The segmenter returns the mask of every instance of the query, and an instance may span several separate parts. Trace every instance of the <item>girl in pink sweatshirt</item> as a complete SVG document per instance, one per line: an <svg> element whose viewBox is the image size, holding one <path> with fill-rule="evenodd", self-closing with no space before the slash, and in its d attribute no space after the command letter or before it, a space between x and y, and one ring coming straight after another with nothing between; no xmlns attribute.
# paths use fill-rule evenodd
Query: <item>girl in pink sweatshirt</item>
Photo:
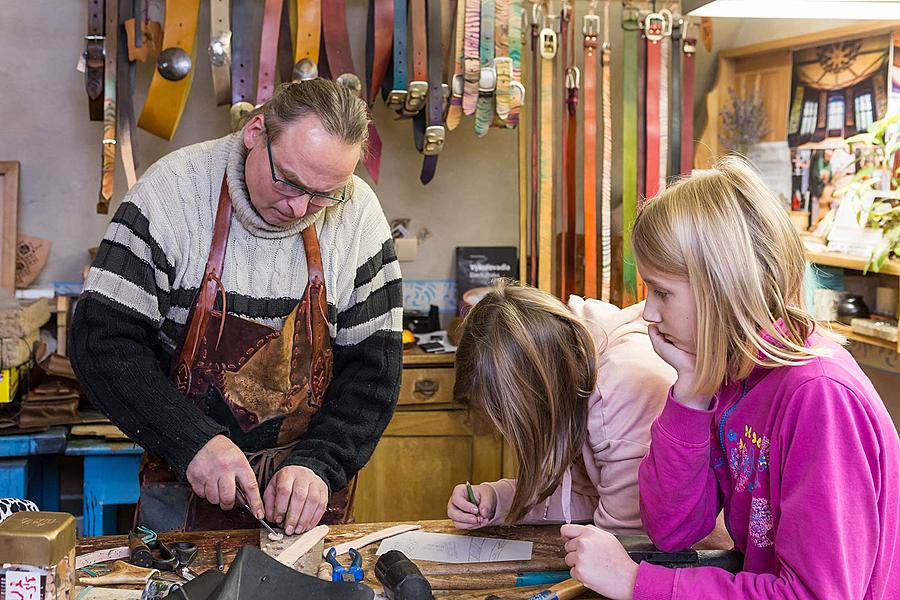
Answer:
<svg viewBox="0 0 900 600"><path fill-rule="evenodd" d="M616 533L642 533L637 486L637 468L649 447L650 425L662 409L666 391L675 380L675 371L654 353L639 304L623 310L611 304L571 296L568 307L547 293L501 280L467 315L458 350L455 395L483 411L508 441L518 460L518 477L474 486L476 504L469 502L465 483L456 487L448 503L448 515L460 529L506 523L538 523L591 522Z"/></svg>
<svg viewBox="0 0 900 600"><path fill-rule="evenodd" d="M801 286L805 264L803 247L784 209L745 161L728 157L711 170L697 173L654 198L637 217L632 237L639 268L649 292L644 312L655 351L679 374L651 431L651 450L640 466L639 481L642 517L648 535L661 550L682 550L707 534L723 506L728 530L744 557L744 570L736 575L711 567L676 570L631 562L615 538L598 528L567 525L562 528L573 576L611 599L851 599L884 600L900 598L900 444L896 428L872 385L849 354L801 308Z"/></svg>

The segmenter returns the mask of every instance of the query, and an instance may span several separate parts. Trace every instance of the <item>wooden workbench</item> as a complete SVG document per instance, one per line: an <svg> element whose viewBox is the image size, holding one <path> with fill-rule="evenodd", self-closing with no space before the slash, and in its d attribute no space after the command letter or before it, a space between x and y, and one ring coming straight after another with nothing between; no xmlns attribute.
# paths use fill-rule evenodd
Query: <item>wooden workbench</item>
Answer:
<svg viewBox="0 0 900 600"><path fill-rule="evenodd" d="M416 561L423 573L437 581L484 581L486 588L474 590L435 590L435 598L483 599L489 592L511 599L528 598L542 587L498 588L488 587L492 578L490 571L502 567L503 563L491 563L456 565ZM563 544L559 536L559 526L517 526L479 529L473 535L530 541L534 543L531 570L565 570ZM259 530L238 530L221 532L202 532L182 534L164 534L159 537L165 540L184 540L194 542L198 547L198 555L191 567L200 573L215 566L215 544L221 540L223 545L225 564L229 565L242 545L259 546ZM333 526L325 540L326 547L356 538L398 523L367 523ZM78 539L76 554L80 555L91 551L127 545L127 536L104 536ZM374 575L377 543L360 550L364 560L365 583L377 591L381 587ZM419 521L425 531L443 533L467 534L452 527L450 520ZM584 595L583 598L599 598L595 595ZM462 574L447 574L454 570Z"/></svg>

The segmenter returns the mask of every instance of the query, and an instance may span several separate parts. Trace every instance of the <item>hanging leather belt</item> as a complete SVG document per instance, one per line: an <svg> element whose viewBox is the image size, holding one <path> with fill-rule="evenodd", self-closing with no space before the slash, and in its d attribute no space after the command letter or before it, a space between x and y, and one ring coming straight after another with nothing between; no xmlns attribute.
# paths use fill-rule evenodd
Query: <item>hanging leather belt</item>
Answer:
<svg viewBox="0 0 900 600"><path fill-rule="evenodd" d="M480 137L486 134L493 119L493 97L497 82L497 73L494 66L495 46L495 0L481 0L480 42L479 46L480 72L475 117L475 133Z"/></svg>
<svg viewBox="0 0 900 600"><path fill-rule="evenodd" d="M153 75L148 94L137 126L170 141L177 127L186 104L194 73L196 31L199 12L199 0L166 0L166 8L163 41L163 49L157 60L157 68Z"/></svg>
<svg viewBox="0 0 900 600"><path fill-rule="evenodd" d="M265 0L259 52L259 67L256 100L256 104L262 104L270 99L274 91L275 78L277 67L278 38L279 34L283 0Z"/></svg>
<svg viewBox="0 0 900 600"><path fill-rule="evenodd" d="M428 91L428 53L427 22L425 6L425 0L411 0L409 6L409 24L412 31L412 48L413 80L409 82L403 110L404 117L414 116L420 112L425 104ZM423 137L424 127L420 125L417 130L420 134L415 137L417 150L421 152L424 144ZM420 123L424 126L424 119L420 119Z"/></svg>
<svg viewBox="0 0 900 600"><path fill-rule="evenodd" d="M425 155L419 180L424 184L428 183L434 178L438 156L444 146L445 132L443 125L443 105L444 101L442 82L443 77L441 43L442 30L441 25L441 9L440 0L428 0L427 6L428 68L428 77L429 87L427 105L427 125L423 151Z"/></svg>
<svg viewBox="0 0 900 600"><path fill-rule="evenodd" d="M623 175L622 184L623 238L622 265L623 281L622 308L634 304L636 296L636 268L631 240L631 233L636 215L638 174L637 173L638 151L638 112L637 108L638 88L638 48L641 35L639 25L639 10L637 6L628 4L622 7L623 49L623 109L622 154Z"/></svg>
<svg viewBox="0 0 900 600"><path fill-rule="evenodd" d="M233 31L232 44L231 79L231 121L233 130L239 129L244 117L255 108L255 76L259 55L263 11L264 5L256 0L232 0L232 27Z"/></svg>
<svg viewBox="0 0 900 600"><path fill-rule="evenodd" d="M462 118L462 103L464 83L463 65L464 57L464 39L466 4L466 0L458 0L455 27L455 54L453 74L451 81L451 94L446 123L448 129L453 130L458 126Z"/></svg>
<svg viewBox="0 0 900 600"><path fill-rule="evenodd" d="M682 46L682 22L680 17L673 17L671 40L671 81L672 85L670 122L671 126L671 135L669 139L669 166L668 173L675 175L680 174L680 150L678 146L681 140L681 124L682 80L681 60Z"/></svg>
<svg viewBox="0 0 900 600"><path fill-rule="evenodd" d="M277 65L280 82L289 82L293 80L294 52L293 46L294 40L294 35L292 23L296 23L296 16L292 17L292 13L296 14L296 8L291 0L284 0L282 6L282 10L279 29L277 55Z"/></svg>
<svg viewBox="0 0 900 600"><path fill-rule="evenodd" d="M665 24L662 39L659 44L660 51L658 112L659 118L659 154L657 158L657 165L658 179L656 192L657 194L665 190L668 164L669 124L669 96L668 87L670 54L671 50L672 14L668 9L663 9L658 12L663 16Z"/></svg>
<svg viewBox="0 0 900 600"><path fill-rule="evenodd" d="M85 63L85 88L89 103L89 113L91 121L104 121L104 29L105 25L104 16L104 0L90 0L88 7L88 21L83 56Z"/></svg>
<svg viewBox="0 0 900 600"><path fill-rule="evenodd" d="M601 205L601 288L600 298L606 302L611 302L611 281L612 249L611 234L612 158L612 123L610 75L611 67L611 54L609 28L609 5L607 1L604 5L604 40L601 58L602 80L603 157L602 164Z"/></svg>
<svg viewBox="0 0 900 600"><path fill-rule="evenodd" d="M576 118L580 73L574 65L574 57L571 47L570 31L571 9L568 0L563 3L560 20L560 29L562 65L565 70L563 98L564 102L562 134L562 183L561 248L559 264L559 297L566 300L574 288L575 251L573 243L576 235L575 164Z"/></svg>
<svg viewBox="0 0 900 600"><path fill-rule="evenodd" d="M693 104L696 43L696 38L685 35L683 43L683 84L684 96L681 114L681 137L680 148L681 152L680 163L680 174L687 176L691 174L693 167L694 154L693 149L694 139L694 108ZM686 29L691 26L687 24Z"/></svg>
<svg viewBox="0 0 900 600"><path fill-rule="evenodd" d="M529 285L536 287L538 282L538 244L539 192L538 135L540 108L540 99L538 93L532 93L531 126L531 177L530 244ZM532 84L534 91L538 90L540 55L540 30L543 19L543 13L541 4L535 3L532 7L531 40L532 62Z"/></svg>
<svg viewBox="0 0 900 600"><path fill-rule="evenodd" d="M665 20L660 13L651 13L646 16L644 23L644 29L646 41L646 88L645 123L646 129L645 162L645 199L653 198L659 190L660 144L661 125L660 121L661 73L661 42L664 38Z"/></svg>
<svg viewBox="0 0 900 600"><path fill-rule="evenodd" d="M345 0L329 0L322 5L323 33L325 52L329 73L335 81L361 95L362 91L362 85L355 71L352 58L347 27ZM378 182L379 176L382 142L373 121L369 121L369 130L368 151L363 162L374 182Z"/></svg>
<svg viewBox="0 0 900 600"><path fill-rule="evenodd" d="M583 64L584 98L583 198L584 224L584 297L589 298L597 298L597 235L596 192L596 139L597 133L596 110L596 69L599 27L599 17L595 14L586 14L583 18Z"/></svg>
<svg viewBox="0 0 900 600"><path fill-rule="evenodd" d="M523 9L522 0L512 0L509 9L509 54L512 64L512 71L510 87L510 102L509 115L506 121L507 127L517 127L520 113L525 97L525 88L523 82L523 75L521 67L522 61L522 50L524 43L524 34L525 14Z"/></svg>
<svg viewBox="0 0 900 600"><path fill-rule="evenodd" d="M496 113L500 120L505 121L509 118L511 98L512 60L509 56L510 39L509 16L509 0L496 0L494 24L495 50L494 67L496 78L495 102L496 106Z"/></svg>
<svg viewBox="0 0 900 600"><path fill-rule="evenodd" d="M232 36L230 20L230 0L211 0L210 7L210 43L208 48L216 106L231 105L231 40Z"/></svg>
<svg viewBox="0 0 900 600"><path fill-rule="evenodd" d="M368 7L367 26L368 31L366 52L367 101L370 107L374 104L390 63L393 45L394 0L370 0Z"/></svg>
<svg viewBox="0 0 900 600"><path fill-rule="evenodd" d="M636 103L638 119L637 124L637 201L639 207L645 195L645 162L646 140L646 87L647 71L646 60L647 46L644 34L644 26L643 19L639 16L640 35L638 39L637 54L637 80Z"/></svg>
<svg viewBox="0 0 900 600"><path fill-rule="evenodd" d="M543 28L540 33L541 77L540 120L541 135L540 152L540 231L538 267L538 288L552 294L552 256L553 234L553 157L554 147L553 114L553 93L554 89L553 70L558 43L557 35L553 25L555 17L545 15Z"/></svg>
<svg viewBox="0 0 900 600"><path fill-rule="evenodd" d="M297 25L294 49L294 79L301 79L297 75L312 67L318 68L322 24L321 11L321 0L296 0ZM301 66L300 64L304 59L309 61L310 66Z"/></svg>
<svg viewBox="0 0 900 600"><path fill-rule="evenodd" d="M517 127L517 153L519 208L519 264L518 277L520 281L528 281L528 238L528 187L527 180L528 174L526 126ZM521 81L524 86L525 80L524 55L520 55ZM521 33L524 38L524 27ZM521 116L521 111L517 117Z"/></svg>
<svg viewBox="0 0 900 600"><path fill-rule="evenodd" d="M133 143L135 123L133 105L133 95L135 76L135 62L129 59L128 48L128 41L124 25L118 29L117 77L117 102L118 126L117 145L122 159L128 190L136 183L136 176ZM119 0L119 20L124 21L133 20L134 10L134 3L140 0Z"/></svg>
<svg viewBox="0 0 900 600"><path fill-rule="evenodd" d="M481 23L481 0L466 0L466 5L464 39L464 72L463 113L467 116L475 115L478 95L478 90L481 74L479 51L479 34Z"/></svg>
<svg viewBox="0 0 900 600"><path fill-rule="evenodd" d="M386 104L392 110L399 112L403 109L408 92L407 87L408 83L407 79L407 31L408 11L407 0L394 0L393 59L392 63L393 85L388 97Z"/></svg>
<svg viewBox="0 0 900 600"><path fill-rule="evenodd" d="M118 40L118 0L106 0L105 12L106 26L106 33L104 43L104 127L102 143L102 160L100 192L96 210L98 214L107 214L113 193L116 150L116 141L117 120L116 97L117 85L116 80Z"/></svg>

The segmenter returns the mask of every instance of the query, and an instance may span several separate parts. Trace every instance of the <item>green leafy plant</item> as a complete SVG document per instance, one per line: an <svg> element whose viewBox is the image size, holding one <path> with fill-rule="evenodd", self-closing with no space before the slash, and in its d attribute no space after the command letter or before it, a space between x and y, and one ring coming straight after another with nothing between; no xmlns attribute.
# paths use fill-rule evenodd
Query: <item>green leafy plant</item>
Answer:
<svg viewBox="0 0 900 600"><path fill-rule="evenodd" d="M871 124L866 132L850 137L846 141L851 148L862 151L855 162L875 166L865 166L856 172L848 185L836 191L836 195L850 194L859 197L883 183L880 174L888 174L888 190L900 188L900 170L893 167L896 153L900 150L900 114L893 114ZM870 205L861 209L858 215L859 222L866 226L881 229L883 236L881 243L870 255L867 267L877 273L891 256L900 256L900 204L894 199L877 199Z"/></svg>

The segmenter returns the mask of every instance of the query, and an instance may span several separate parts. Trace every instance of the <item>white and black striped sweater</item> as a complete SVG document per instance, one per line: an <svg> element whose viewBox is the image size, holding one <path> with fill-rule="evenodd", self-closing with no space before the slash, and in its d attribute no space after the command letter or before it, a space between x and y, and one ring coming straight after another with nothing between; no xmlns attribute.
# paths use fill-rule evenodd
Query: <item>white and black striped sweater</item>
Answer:
<svg viewBox="0 0 900 600"><path fill-rule="evenodd" d="M339 490L368 461L395 408L400 382L402 303L401 276L389 228L375 193L356 176L351 201L320 212L286 229L267 224L250 204L242 176L246 151L239 133L177 150L156 162L132 188L112 220L88 276L72 322L70 357L85 394L124 432L149 451L164 458L182 478L192 457L216 434L227 434L247 452L274 446L280 422L267 422L245 434L227 411L211 405L201 411L176 390L167 373L202 277L209 251L221 183L225 169L234 210L222 275L229 312L279 329L303 294L308 280L301 230L312 222L317 227L326 279L329 327L334 347L334 376L324 404L293 454L283 463L307 466L323 478L332 491Z"/></svg>

